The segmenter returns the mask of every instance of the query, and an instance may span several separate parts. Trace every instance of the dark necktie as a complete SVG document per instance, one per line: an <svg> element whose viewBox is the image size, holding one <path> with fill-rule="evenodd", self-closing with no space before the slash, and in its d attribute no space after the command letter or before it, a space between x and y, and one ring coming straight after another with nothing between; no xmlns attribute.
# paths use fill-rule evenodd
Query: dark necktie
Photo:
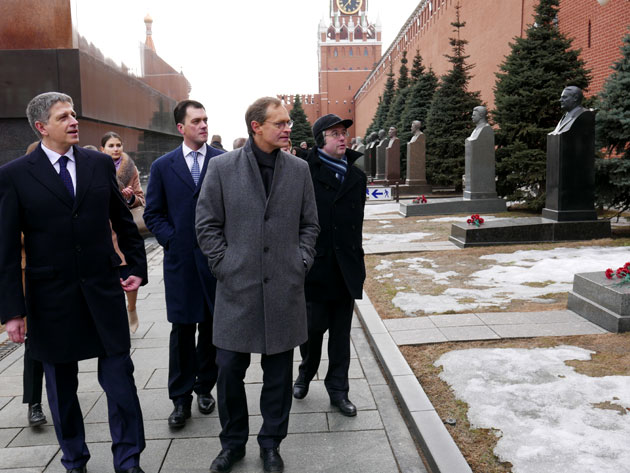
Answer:
<svg viewBox="0 0 630 473"><path fill-rule="evenodd" d="M61 156L58 161L60 168L59 174L64 184L73 199L75 195L72 179L69 172L67 169L67 163L69 159L67 156Z"/></svg>

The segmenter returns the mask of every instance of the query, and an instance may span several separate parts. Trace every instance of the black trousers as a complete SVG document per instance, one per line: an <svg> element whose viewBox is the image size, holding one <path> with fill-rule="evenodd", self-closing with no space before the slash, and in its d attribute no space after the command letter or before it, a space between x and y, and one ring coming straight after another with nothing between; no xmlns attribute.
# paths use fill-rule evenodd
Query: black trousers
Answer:
<svg viewBox="0 0 630 473"><path fill-rule="evenodd" d="M248 439L249 432L247 400L245 390L244 379L251 360L251 353L241 353L217 348L217 363L219 372L217 386L219 415L222 428L220 435L221 446L225 449L232 449L244 447ZM261 356L261 363L263 371L263 384L260 399L260 406L263 422L257 438L261 448L276 448L287 435L289 416L292 400L293 349L278 354Z"/></svg>
<svg viewBox="0 0 630 473"><path fill-rule="evenodd" d="M348 374L350 362L350 334L354 304L354 300L348 292L337 299L329 301L307 301L308 329L308 340L299 347L302 358L299 368L299 375L308 383L315 377L321 360L322 345L325 332L329 331L328 346L329 367L325 378L325 386L331 400L337 400L347 397L349 390Z"/></svg>
<svg viewBox="0 0 630 473"><path fill-rule="evenodd" d="M112 449L115 469L126 470L139 465L140 453L145 449L145 440L142 413L133 376L134 367L129 353L98 358L98 380L107 397L109 424L112 441ZM55 364L43 362L49 405L57 438L63 454L61 460L66 469L79 468L86 464L90 457L90 453L86 444L83 417L77 395L78 381L78 362L72 362Z"/></svg>
<svg viewBox="0 0 630 473"><path fill-rule="evenodd" d="M44 374L43 367L41 362L32 358L30 354L28 336L25 343L23 375L23 403L28 404L41 403L42 395L43 376Z"/></svg>
<svg viewBox="0 0 630 473"><path fill-rule="evenodd" d="M169 348L169 367L168 384L169 398L176 404L191 405L193 391L198 394L208 394L217 382L216 350L212 342L212 318L208 316L207 321L196 324L181 324L173 323L170 335ZM198 337L194 339L198 331Z"/></svg>

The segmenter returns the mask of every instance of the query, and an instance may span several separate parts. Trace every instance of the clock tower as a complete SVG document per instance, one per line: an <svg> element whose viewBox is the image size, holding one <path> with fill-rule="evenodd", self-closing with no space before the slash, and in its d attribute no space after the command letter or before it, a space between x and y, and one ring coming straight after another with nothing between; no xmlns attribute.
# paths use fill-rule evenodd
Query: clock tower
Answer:
<svg viewBox="0 0 630 473"><path fill-rule="evenodd" d="M319 117L333 112L341 117L354 119L354 96L381 57L381 23L370 23L368 19L368 0L330 0L330 20L320 22L318 34L319 86L320 106ZM349 131L354 136L354 126Z"/></svg>

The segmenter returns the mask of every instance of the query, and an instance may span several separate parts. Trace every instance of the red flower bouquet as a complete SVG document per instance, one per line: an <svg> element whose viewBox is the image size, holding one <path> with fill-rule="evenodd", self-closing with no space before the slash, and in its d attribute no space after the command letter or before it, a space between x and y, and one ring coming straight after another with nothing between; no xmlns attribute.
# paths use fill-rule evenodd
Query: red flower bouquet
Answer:
<svg viewBox="0 0 630 473"><path fill-rule="evenodd" d="M623 267L618 268L615 272L612 268L608 268L605 272L605 276L609 279L613 279L616 275L617 278L622 280L618 284L630 283L630 262L626 262Z"/></svg>
<svg viewBox="0 0 630 473"><path fill-rule="evenodd" d="M478 214L473 214L466 222L470 225L474 225L477 227L484 223L484 219Z"/></svg>
<svg viewBox="0 0 630 473"><path fill-rule="evenodd" d="M416 204L421 203L427 203L427 200L424 194L420 196L413 199L412 203Z"/></svg>

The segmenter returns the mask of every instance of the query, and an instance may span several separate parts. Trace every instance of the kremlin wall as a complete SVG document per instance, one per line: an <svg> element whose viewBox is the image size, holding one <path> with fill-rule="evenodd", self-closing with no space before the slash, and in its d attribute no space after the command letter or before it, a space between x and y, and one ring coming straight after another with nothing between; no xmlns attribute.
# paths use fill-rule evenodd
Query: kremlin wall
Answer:
<svg viewBox="0 0 630 473"><path fill-rule="evenodd" d="M390 65L397 79L403 51L407 51L409 69L418 49L426 68L431 67L438 76L445 74L451 65L444 54L452 54L448 39L454 34L451 22L455 21L455 10L458 0L421 0L401 28L394 42L390 44L382 55L378 55L367 73L362 63L356 71L356 58L347 54L336 58L334 67L341 71L354 70L352 78L331 69L323 58L329 58L336 44L338 52L359 43L359 52L362 41L352 37L352 29L357 23L345 15L335 15L337 3L331 0L331 18L329 24L319 26L320 82L320 93L309 95L303 106L310 122L327 113L333 113L354 119L355 125L351 130L351 136L363 136L371 123L380 97L384 89ZM494 87L499 66L510 52L510 42L517 36L524 37L528 26L533 22L534 10L539 0L460 0L460 19L467 24L461 31L462 38L468 40L466 52L468 64L474 64L469 89L480 91L482 100L492 109L494 105ZM610 66L620 55L619 48L630 24L630 0L611 0L604 6L596 0L560 0L558 26L563 33L573 39L573 48L582 50L581 54L592 74L592 80L587 95L598 94L611 71ZM374 28L378 35L370 52L380 51L380 26L377 22ZM291 108L293 96L280 96ZM366 1L364 17L368 24L369 6ZM324 29L327 33L326 41L322 41L321 33ZM344 40L342 29L351 31ZM363 80L356 86L359 76Z"/></svg>

